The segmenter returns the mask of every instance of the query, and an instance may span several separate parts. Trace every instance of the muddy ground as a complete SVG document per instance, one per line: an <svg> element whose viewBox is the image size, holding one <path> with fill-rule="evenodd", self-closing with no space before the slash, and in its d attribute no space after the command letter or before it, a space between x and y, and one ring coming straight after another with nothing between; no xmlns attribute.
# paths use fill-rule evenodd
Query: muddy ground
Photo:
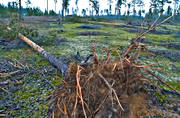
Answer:
<svg viewBox="0 0 180 118"><path fill-rule="evenodd" d="M47 117L49 97L62 80L61 74L43 57L27 45L18 39L12 41L12 40L0 38L0 115L6 117L36 117L40 118ZM124 21L118 22L112 21L105 25L96 22L84 23L64 22L61 28L56 22L56 18L32 17L25 17L23 22L29 26L37 29L39 33L39 37L34 38L30 37L34 42L41 46L47 51L64 60L64 63L77 62L83 62L91 53L92 41L95 40L96 50L100 58L103 51L107 48L111 50L112 56L116 57L120 56L120 54L130 43L137 35L139 26L133 25L127 25ZM180 62L179 58L180 54L180 23L175 24L165 24L158 28L154 31L144 37L145 39L142 43L149 44L148 48L157 56L148 56L145 54L141 57L142 63L147 64L158 63L158 67L162 68L156 72L161 77L170 84L174 86L178 90L180 90ZM162 108L173 109L175 116L180 115L180 105L175 103L171 104L166 104L165 100L169 98L156 93L156 96L165 106L172 105L168 107L161 106ZM143 30L147 29L147 26L144 26ZM178 95L175 102L179 100ZM2 21L8 21L8 18ZM169 97L171 100L175 97Z"/></svg>

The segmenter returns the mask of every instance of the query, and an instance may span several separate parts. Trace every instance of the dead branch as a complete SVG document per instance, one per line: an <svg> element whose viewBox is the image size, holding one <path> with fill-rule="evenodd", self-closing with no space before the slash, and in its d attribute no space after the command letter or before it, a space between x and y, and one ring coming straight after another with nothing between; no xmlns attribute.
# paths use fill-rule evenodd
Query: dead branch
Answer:
<svg viewBox="0 0 180 118"><path fill-rule="evenodd" d="M101 79L103 80L110 90L112 92L113 92L118 103L120 108L124 111L124 110L121 104L120 103L120 102L115 90L114 90L108 82L103 76L103 75L99 73L100 74L98 74Z"/></svg>
<svg viewBox="0 0 180 118"><path fill-rule="evenodd" d="M84 100L83 100L81 87L79 81L80 83L80 73L81 75L80 71L81 73L80 66L78 66L77 71L76 77L78 90L79 92L80 97L83 111L84 115L85 118L87 118L86 112L84 106Z"/></svg>
<svg viewBox="0 0 180 118"><path fill-rule="evenodd" d="M153 72L148 69L143 69L150 74L158 79L161 83L165 85L169 88L174 91L180 95L180 92L175 89L170 85L165 82L157 75Z"/></svg>
<svg viewBox="0 0 180 118"><path fill-rule="evenodd" d="M16 71L8 73L0 73L0 77L4 77L2 78L8 77L17 73L21 71L19 70Z"/></svg>
<svg viewBox="0 0 180 118"><path fill-rule="evenodd" d="M148 30L141 34L136 37L135 40L133 40L131 44L127 49L122 55L122 57L125 57L128 53L129 55L130 50L135 46L137 41L139 40L146 34L153 30L160 25L164 23L171 18L177 14L173 14L175 15L170 16L164 20L160 23L156 25L157 21L159 20L160 16L158 18L151 26Z"/></svg>

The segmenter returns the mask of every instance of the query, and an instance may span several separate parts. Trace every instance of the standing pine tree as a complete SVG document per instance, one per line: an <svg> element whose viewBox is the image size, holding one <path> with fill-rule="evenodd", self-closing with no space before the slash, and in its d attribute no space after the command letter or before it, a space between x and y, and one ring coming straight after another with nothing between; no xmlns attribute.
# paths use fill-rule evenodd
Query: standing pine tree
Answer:
<svg viewBox="0 0 180 118"><path fill-rule="evenodd" d="M57 0L54 0L55 6L55 13L56 11Z"/></svg>
<svg viewBox="0 0 180 118"><path fill-rule="evenodd" d="M64 17L65 13L65 11L69 11L67 10L69 5L70 0L63 0L62 3L62 17Z"/></svg>
<svg viewBox="0 0 180 118"><path fill-rule="evenodd" d="M130 16L130 11L131 5L132 4L128 3L127 16Z"/></svg>
<svg viewBox="0 0 180 118"><path fill-rule="evenodd" d="M97 0L89 0L92 5L92 7L95 11L97 16L99 13L99 1Z"/></svg>
<svg viewBox="0 0 180 118"><path fill-rule="evenodd" d="M126 5L126 0L117 0L116 7L117 5L118 15L121 15L121 9L122 5Z"/></svg>
<svg viewBox="0 0 180 118"><path fill-rule="evenodd" d="M22 16L22 2L23 1L19 0L19 12Z"/></svg>
<svg viewBox="0 0 180 118"><path fill-rule="evenodd" d="M180 0L174 0L174 13L175 15L178 11L178 6L180 10Z"/></svg>
<svg viewBox="0 0 180 118"><path fill-rule="evenodd" d="M109 7L109 11L108 15L111 15L112 13L112 6L113 0L108 0Z"/></svg>
<svg viewBox="0 0 180 118"><path fill-rule="evenodd" d="M167 14L168 16L172 15L172 10L171 6L168 6L167 10Z"/></svg>
<svg viewBox="0 0 180 118"><path fill-rule="evenodd" d="M78 5L78 1L80 0L75 0L76 8L76 15L77 15L79 10Z"/></svg>

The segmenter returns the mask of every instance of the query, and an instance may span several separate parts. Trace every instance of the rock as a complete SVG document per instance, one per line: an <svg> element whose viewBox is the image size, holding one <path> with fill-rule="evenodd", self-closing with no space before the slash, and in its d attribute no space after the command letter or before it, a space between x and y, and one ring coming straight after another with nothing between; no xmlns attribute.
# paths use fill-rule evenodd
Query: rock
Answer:
<svg viewBox="0 0 180 118"><path fill-rule="evenodd" d="M2 113L6 110L0 110L0 113Z"/></svg>
<svg viewBox="0 0 180 118"><path fill-rule="evenodd" d="M122 28L126 28L124 27L128 28L132 28L136 29L137 27L136 26L128 25L113 25L113 27Z"/></svg>
<svg viewBox="0 0 180 118"><path fill-rule="evenodd" d="M179 38L180 40L180 31L179 31L175 33L174 36L175 38Z"/></svg>
<svg viewBox="0 0 180 118"><path fill-rule="evenodd" d="M170 48L180 49L180 43L179 42L177 43L169 43L168 46Z"/></svg>
<svg viewBox="0 0 180 118"><path fill-rule="evenodd" d="M6 39L0 39L0 45L4 45L3 46L7 45L10 40Z"/></svg>
<svg viewBox="0 0 180 118"><path fill-rule="evenodd" d="M65 37L56 37L55 40L57 42L67 42L67 38Z"/></svg>
<svg viewBox="0 0 180 118"><path fill-rule="evenodd" d="M151 50L151 52L156 54L163 55L163 56L168 58L174 61L180 61L180 60L179 56L180 58L180 53L178 52L174 52L166 50Z"/></svg>
<svg viewBox="0 0 180 118"><path fill-rule="evenodd" d="M178 72L180 72L180 65L178 68Z"/></svg>
<svg viewBox="0 0 180 118"><path fill-rule="evenodd" d="M77 27L77 28L90 29L100 29L102 27L99 25L93 25L86 24L82 25Z"/></svg>
<svg viewBox="0 0 180 118"><path fill-rule="evenodd" d="M157 30L153 30L149 33L158 34L171 34L173 32L169 31Z"/></svg>
<svg viewBox="0 0 180 118"><path fill-rule="evenodd" d="M19 39L16 39L12 41L7 44L8 45L2 48L5 50L12 49L20 47L24 47L28 45L23 41Z"/></svg>
<svg viewBox="0 0 180 118"><path fill-rule="evenodd" d="M65 31L61 29L62 30L56 30L53 32L57 33L61 33Z"/></svg>
<svg viewBox="0 0 180 118"><path fill-rule="evenodd" d="M90 35L95 36L100 35L100 32L94 31L84 31L86 32L81 32L80 35L86 36Z"/></svg>
<svg viewBox="0 0 180 118"><path fill-rule="evenodd" d="M172 95L177 97L180 98L180 95L177 93L176 92L164 89L163 90L162 88L161 93L167 95Z"/></svg>
<svg viewBox="0 0 180 118"><path fill-rule="evenodd" d="M141 26L141 23L140 22L136 22L130 21L126 23L129 25L137 26Z"/></svg>
<svg viewBox="0 0 180 118"><path fill-rule="evenodd" d="M73 54L72 56L71 54L72 58L73 58L77 60L77 61L81 61L81 59L80 52L78 50L76 55Z"/></svg>
<svg viewBox="0 0 180 118"><path fill-rule="evenodd" d="M150 31L150 33L155 34L171 34L171 31L167 31L159 30L154 30ZM135 33L140 31L144 32L148 30L149 29L143 29L141 30L136 28L134 29L127 29L124 31Z"/></svg>
<svg viewBox="0 0 180 118"><path fill-rule="evenodd" d="M7 81L0 82L1 87L3 85L7 85L12 81L9 80L5 80Z"/></svg>

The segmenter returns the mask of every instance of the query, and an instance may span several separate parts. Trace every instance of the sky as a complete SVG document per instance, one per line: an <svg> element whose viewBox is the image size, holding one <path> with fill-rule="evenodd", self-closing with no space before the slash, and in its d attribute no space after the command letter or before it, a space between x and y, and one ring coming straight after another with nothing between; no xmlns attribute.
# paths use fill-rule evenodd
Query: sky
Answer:
<svg viewBox="0 0 180 118"><path fill-rule="evenodd" d="M43 11L45 11L47 4L47 0L31 0L31 7L38 7ZM89 8L89 4L88 0L79 0L78 4L79 10L79 15L80 13L82 10L82 9L86 9ZM110 8L109 7L108 2L108 0L99 0L100 6L100 11L106 9ZM49 0L48 6L49 8L49 10L55 10L55 5L54 0ZM75 1L76 0L70 0L69 11L70 9L70 15L72 12L72 7L76 8ZM149 8L150 3L149 5L150 0L144 0L145 4L145 5L144 9L147 13ZM62 0L57 0L57 8L56 12L58 13L61 9ZM0 0L0 3L6 5L9 3L7 2L17 1L15 0ZM113 0L114 2L112 4L113 6L112 13L116 12L115 11L115 7L116 3L115 0ZM27 0L22 0L22 6L25 7L26 7L25 1ZM125 7L123 5L122 9L122 13L126 12L125 11ZM164 7L167 8L167 5ZM131 0L126 0L129 1Z"/></svg>

